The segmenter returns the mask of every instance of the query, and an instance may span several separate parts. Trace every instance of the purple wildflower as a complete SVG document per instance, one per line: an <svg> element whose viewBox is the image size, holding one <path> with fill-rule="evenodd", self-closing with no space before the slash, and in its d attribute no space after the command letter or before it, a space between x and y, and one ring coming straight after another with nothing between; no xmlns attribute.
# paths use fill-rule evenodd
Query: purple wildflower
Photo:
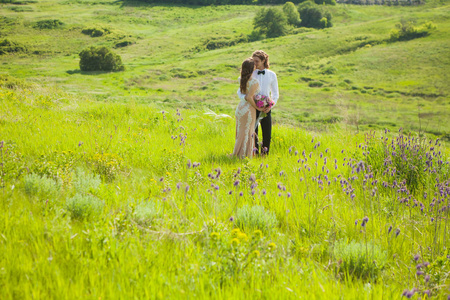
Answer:
<svg viewBox="0 0 450 300"><path fill-rule="evenodd" d="M397 228L395 231L396 238L397 236L398 238L398 236L400 233L400 229Z"/></svg>
<svg viewBox="0 0 450 300"><path fill-rule="evenodd" d="M190 188L188 184L187 186L186 184L185 191L188 192Z"/></svg>
<svg viewBox="0 0 450 300"><path fill-rule="evenodd" d="M233 222L234 221L234 217L232 215L229 219L230 222Z"/></svg>
<svg viewBox="0 0 450 300"><path fill-rule="evenodd" d="M417 261L421 258L420 257L417 253L414 257L414 260Z"/></svg>
<svg viewBox="0 0 450 300"><path fill-rule="evenodd" d="M240 191L239 196L243 196L243 192L241 192Z"/></svg>
<svg viewBox="0 0 450 300"><path fill-rule="evenodd" d="M266 193L266 190L264 189L263 188L262 193L265 197Z"/></svg>

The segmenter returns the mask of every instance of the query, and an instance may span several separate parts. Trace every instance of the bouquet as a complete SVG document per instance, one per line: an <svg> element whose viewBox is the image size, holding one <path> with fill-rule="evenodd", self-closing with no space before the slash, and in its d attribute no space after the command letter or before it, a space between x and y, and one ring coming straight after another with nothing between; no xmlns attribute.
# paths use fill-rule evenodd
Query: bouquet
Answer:
<svg viewBox="0 0 450 300"><path fill-rule="evenodd" d="M272 101L268 96L257 94L259 95L255 95L254 98L255 103L258 108L262 108L273 107L274 103L273 99ZM266 117L267 114L263 112L260 112L259 118L263 118Z"/></svg>

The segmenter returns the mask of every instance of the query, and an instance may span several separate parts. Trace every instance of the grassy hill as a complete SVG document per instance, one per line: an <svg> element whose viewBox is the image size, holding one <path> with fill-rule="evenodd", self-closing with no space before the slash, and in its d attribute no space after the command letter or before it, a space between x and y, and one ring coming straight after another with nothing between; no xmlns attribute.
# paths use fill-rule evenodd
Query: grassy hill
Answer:
<svg viewBox="0 0 450 300"><path fill-rule="evenodd" d="M235 93L240 64L255 49L265 49L270 55L272 68L279 76L281 95L274 121L318 129L322 129L336 123L360 129L375 128L405 128L416 131L421 130L446 138L449 130L446 119L449 101L448 77L446 73L450 63L448 58L449 6L445 4L405 7L340 5L330 8L334 16L334 27L324 30L305 29L284 37L248 43L239 43L234 46L208 51L205 46L208 41L238 41L252 31L252 19L258 6L182 7L122 3L118 1L41 1L24 6L3 5L2 14L4 20L1 30L1 36L28 47L25 54L1 55L2 73L60 87L75 94L80 92L94 94L100 100L127 102L132 98L137 102L171 104L175 107L198 108L205 107L232 115L236 101ZM126 68L126 72L101 74L79 72L78 53L89 45L105 45L111 48L122 42L132 45L115 49L122 57ZM402 18L415 21L419 25L427 21L433 21L438 27L430 36L405 42L388 43L389 33ZM65 24L59 28L41 30L33 27L38 20L57 19ZM94 38L81 33L83 28L106 28L112 33ZM16 7L29 7L28 11L17 12Z"/></svg>
<svg viewBox="0 0 450 300"><path fill-rule="evenodd" d="M207 299L359 299L448 298L450 285L449 200L449 149L446 143L449 99L447 86L449 6L445 3L411 7L393 7L340 5L333 7L335 27L322 31L301 28L289 36L206 51L206 41L236 41L249 33L256 6L185 7L133 5L115 1L68 0L64 1L29 1L24 5L1 4L0 37L20 52L0 55L0 299L173 299L184 298ZM275 123L270 156L241 160L229 157L234 145L235 123L233 116L240 62L258 47L267 50L278 75L282 96L274 114ZM127 71L114 73L80 72L77 53L89 45L113 46L124 42L132 44L114 49L122 56ZM405 42L388 43L389 32L402 17L422 22L433 21L438 27L430 36ZM83 29L95 27L109 33L98 38L82 34ZM37 27L54 26L51 30Z"/></svg>

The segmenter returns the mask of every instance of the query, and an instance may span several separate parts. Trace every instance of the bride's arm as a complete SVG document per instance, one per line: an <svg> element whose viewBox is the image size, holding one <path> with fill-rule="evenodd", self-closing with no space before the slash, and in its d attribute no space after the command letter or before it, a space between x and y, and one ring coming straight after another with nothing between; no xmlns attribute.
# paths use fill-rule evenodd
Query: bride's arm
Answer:
<svg viewBox="0 0 450 300"><path fill-rule="evenodd" d="M245 100L253 107L257 110L259 111L263 111L263 108L259 108L257 107L255 102L253 98L254 98L255 93L259 85L259 83L255 83L257 84L253 84L249 89L249 90L245 96Z"/></svg>

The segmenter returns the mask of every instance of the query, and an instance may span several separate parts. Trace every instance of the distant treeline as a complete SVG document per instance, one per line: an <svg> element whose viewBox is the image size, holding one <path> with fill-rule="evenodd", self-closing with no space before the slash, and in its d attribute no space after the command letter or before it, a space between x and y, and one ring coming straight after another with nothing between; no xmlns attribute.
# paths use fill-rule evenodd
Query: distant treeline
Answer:
<svg viewBox="0 0 450 300"><path fill-rule="evenodd" d="M245 5L254 4L283 4L289 1L295 3L293 4L298 4L303 2L307 0L122 0L125 2L137 2L156 3L188 5L202 5L206 6L211 5L232 5L247 4Z"/></svg>

